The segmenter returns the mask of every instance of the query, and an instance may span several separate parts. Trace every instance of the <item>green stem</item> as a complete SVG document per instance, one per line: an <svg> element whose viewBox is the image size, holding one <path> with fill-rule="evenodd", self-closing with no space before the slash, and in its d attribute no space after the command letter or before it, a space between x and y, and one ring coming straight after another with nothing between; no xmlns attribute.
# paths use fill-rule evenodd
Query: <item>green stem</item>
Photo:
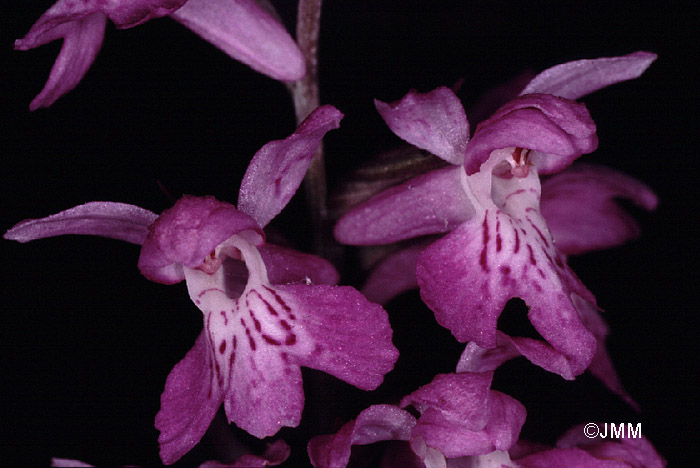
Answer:
<svg viewBox="0 0 700 468"><path fill-rule="evenodd" d="M297 123L301 123L320 103L318 79L318 45L322 0L299 0L296 35L299 47L306 60L306 75L302 79L290 84L289 88L293 99ZM309 208L313 230L314 251L318 254L328 258L327 226L326 178L323 146L321 142L306 174L304 182L307 204Z"/></svg>

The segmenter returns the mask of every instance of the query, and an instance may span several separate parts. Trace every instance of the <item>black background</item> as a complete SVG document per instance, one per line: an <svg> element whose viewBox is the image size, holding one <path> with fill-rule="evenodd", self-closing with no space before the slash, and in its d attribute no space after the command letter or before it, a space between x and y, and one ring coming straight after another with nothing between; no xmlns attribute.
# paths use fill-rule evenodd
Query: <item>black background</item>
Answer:
<svg viewBox="0 0 700 468"><path fill-rule="evenodd" d="M698 406L697 204L698 138L698 8L689 4L651 2L624 9L591 2L484 2L326 1L320 51L322 99L346 113L340 128L327 136L330 181L333 185L360 162L399 143L375 112L371 99L396 100L412 87L424 91L465 79L459 94L467 108L486 90L529 68L535 72L574 59L621 55L638 50L651 50L660 56L642 78L605 89L583 99L598 126L599 150L583 159L603 163L647 182L658 194L662 203L653 215L634 210L643 228L642 238L624 247L571 259L572 266L597 297L612 331L608 346L625 385L644 410L638 416L586 374L570 384L519 359L498 372L494 386L522 401L529 411L522 437L551 443L562 430L574 424L591 421L642 423L643 432L676 467L696 450ZM15 7L4 16L0 44L3 54L0 227L3 231L22 219L42 217L91 200L122 201L160 212L184 192L235 202L240 178L251 156L267 141L286 137L294 128L292 108L284 86L233 61L170 19L159 19L129 30L117 30L110 24L98 58L79 86L49 108L30 113L27 105L43 86L61 43L56 42L28 52L10 52L13 39L22 37L51 1L15 2ZM99 464L157 464L157 433L152 424L167 373L192 345L201 327L201 314L188 300L184 285L166 287L145 280L137 271L138 246L92 237L61 237L26 244L2 241L2 321L0 327L0 464L47 464L51 456L75 458ZM407 392L429 381L435 373L452 371L459 348L449 334L432 323L428 309L415 307L418 295L410 292L388 305L402 357L398 369L409 377L389 376L388 382ZM295 223L295 231L286 233L305 247L306 230L299 226L300 201L296 199L275 224ZM341 388L336 402L350 417L371 400ZM279 1L287 27L292 27L295 7ZM183 459L192 464L212 455L204 447Z"/></svg>

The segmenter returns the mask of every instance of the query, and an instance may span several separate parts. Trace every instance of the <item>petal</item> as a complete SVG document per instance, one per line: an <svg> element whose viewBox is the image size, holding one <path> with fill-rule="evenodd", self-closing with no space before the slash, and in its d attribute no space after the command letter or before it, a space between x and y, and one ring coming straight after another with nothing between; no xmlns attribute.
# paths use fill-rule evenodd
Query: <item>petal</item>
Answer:
<svg viewBox="0 0 700 468"><path fill-rule="evenodd" d="M514 99L500 109L489 119L479 124L474 135L467 148L465 167L468 175L478 171L482 163L486 161L493 150L511 147L517 147L535 151L530 160L537 168L540 174L547 174L561 171L582 154L592 152L597 146L596 127L584 105L576 102L548 95L531 94Z"/></svg>
<svg viewBox="0 0 700 468"><path fill-rule="evenodd" d="M264 340L257 340L253 341L238 340L243 344L235 349L236 354L230 378L230 386L225 396L224 405L229 421L258 438L274 435L284 426L295 427L299 424L304 403L304 396L301 371L299 366L289 360L288 355L274 347L265 344Z"/></svg>
<svg viewBox="0 0 700 468"><path fill-rule="evenodd" d="M409 440L411 430L415 423L415 418L408 412L392 405L374 405L361 412L355 420L344 425L337 434L316 436L308 444L308 452L312 465L316 468L345 468L349 462L352 445L365 445L380 441L395 440Z"/></svg>
<svg viewBox="0 0 700 468"><path fill-rule="evenodd" d="M233 58L242 62L259 72L278 80L290 81L302 78L305 73L305 63L302 55L296 44L284 27L267 11L254 0L188 0L183 6L171 15L175 19Z"/></svg>
<svg viewBox="0 0 700 468"><path fill-rule="evenodd" d="M271 284L278 284L301 283L335 285L339 279L339 274L330 262L320 257L299 252L295 250L268 243L258 247L261 256L266 267L269 280Z"/></svg>
<svg viewBox="0 0 700 468"><path fill-rule="evenodd" d="M122 240L136 244L142 244L148 232L148 226L154 222L158 215L144 209L133 205L110 202L89 202L47 217L39 219L30 219L20 222L4 234L3 238L24 243L38 239L69 234L77 234L92 235Z"/></svg>
<svg viewBox="0 0 700 468"><path fill-rule="evenodd" d="M565 449L553 449L540 452L530 455L516 461L521 468L547 468L556 467L579 468L629 468L629 465L621 461L606 461L600 460L577 448L569 448Z"/></svg>
<svg viewBox="0 0 700 468"><path fill-rule="evenodd" d="M94 465L89 464L85 462L79 460L58 458L54 457L55 458L51 458L51 462L50 466L58 468L62 467L73 468L83 467L87 468L90 467L94 467Z"/></svg>
<svg viewBox="0 0 700 468"><path fill-rule="evenodd" d="M569 379L583 372L590 362L596 347L595 339L582 322L571 296L575 293L592 303L594 299L558 255L544 223L531 203L530 210L522 210L523 216L498 210L487 210L482 218L470 220L459 228L433 244L420 255L417 264L417 277L423 300L435 313L437 321L452 332L459 341L473 341L482 348L497 347L497 319L509 299L516 297L522 298L530 309L529 316L531 323L552 347L525 339L515 339L514 344L530 359L536 359L538 364ZM527 199L534 194L524 190L507 200L511 205L528 204ZM561 358L553 362L542 362L540 358L550 359L552 354Z"/></svg>
<svg viewBox="0 0 700 468"><path fill-rule="evenodd" d="M543 182L542 191L541 210L559 250L566 255L575 255L598 249L614 247L639 236L640 230L637 222L616 203L617 198L626 199L647 210L655 210L659 200L649 187L629 176L601 166L579 164L575 165Z"/></svg>
<svg viewBox="0 0 700 468"><path fill-rule="evenodd" d="M294 328L295 322L284 302L275 302L279 297L273 289L259 284L255 266L249 266L250 275L247 288L239 297L230 297L226 288L226 268L220 268L211 275L199 269L184 268L190 298L204 314L204 329L207 334L209 347L211 386L224 393L224 407L229 421L258 438L274 435L283 426L295 427L299 423L304 401L300 367L289 360L288 351L289 346L298 346ZM256 253L255 247L240 242L246 264L259 261L259 257L250 259L250 252Z"/></svg>
<svg viewBox="0 0 700 468"><path fill-rule="evenodd" d="M273 141L266 144L255 154L243 178L239 193L238 206L240 210L250 215L264 228L286 205L297 190L322 139L327 132L338 127L343 114L332 106L326 105L318 108L305 119L293 134L284 140Z"/></svg>
<svg viewBox="0 0 700 468"><path fill-rule="evenodd" d="M158 17L166 16L181 7L188 0L124 0L108 2L101 0L82 0L78 1L68 0L59 0L47 10L33 26L25 40L30 36L37 34L43 34L62 23L78 20L94 13L102 13L107 16L120 28L129 28Z"/></svg>
<svg viewBox="0 0 700 468"><path fill-rule="evenodd" d="M493 348L482 348L474 342L469 342L460 357L456 369L458 373L465 372L480 373L495 370L504 362L522 354L513 346L509 340L504 340L504 342Z"/></svg>
<svg viewBox="0 0 700 468"><path fill-rule="evenodd" d="M435 170L414 178L400 185L389 188L354 208L339 220L333 233L339 242L354 245L386 244L400 240L431 234L448 232L473 215L474 211L462 185L463 172L461 167L457 166Z"/></svg>
<svg viewBox="0 0 700 468"><path fill-rule="evenodd" d="M197 444L209 426L223 399L223 393L221 388L213 384L212 359L207 335L204 330L198 338L194 346L187 354L173 369L168 377L161 399L161 408L156 416L155 425L160 432L159 440L161 460L166 464L174 463Z"/></svg>
<svg viewBox="0 0 700 468"><path fill-rule="evenodd" d="M461 102L451 90L445 87L441 87L424 94L412 90L399 101L389 104L379 101L375 99L375 105L379 113L393 132L402 139L422 149L427 150L446 161L456 165L461 165L464 160L467 142L469 138L469 127L466 115Z"/></svg>
<svg viewBox="0 0 700 468"><path fill-rule="evenodd" d="M416 276L416 262L419 255L430 243L423 242L391 254L380 262L378 266L374 268L363 286L362 292L372 303L385 304L391 299L404 292L418 287Z"/></svg>
<svg viewBox="0 0 700 468"><path fill-rule="evenodd" d="M493 373L489 372L478 374L467 373L455 374L438 374L431 382L401 399L400 407L411 405L421 413L425 413L430 409L437 411L443 418L458 423L466 429L478 431L484 428L489 418L489 410L488 405L490 388Z"/></svg>
<svg viewBox="0 0 700 468"><path fill-rule="evenodd" d="M275 287L282 300L287 303L297 318L298 326L304 333L298 338L304 345L289 351L299 365L321 370L363 390L372 390L380 385L385 374L391 370L398 357L398 352L391 342L392 331L385 311L381 306L369 302L356 290L350 287L328 286L287 285Z"/></svg>
<svg viewBox="0 0 700 468"><path fill-rule="evenodd" d="M412 438L422 437L428 446L436 449L449 458L485 454L497 450L507 450L516 442L526 415L525 409L520 403L508 396L489 389L493 373L489 372L481 374L464 373L438 375L432 382L402 400L401 406L411 404L422 413L411 434Z"/></svg>
<svg viewBox="0 0 700 468"><path fill-rule="evenodd" d="M100 13L89 13L73 19L55 10L56 6L64 2L59 2L44 14L23 39L15 41L15 50L29 50L58 39L64 40L61 50L52 68L48 79L42 91L34 98L30 104L31 111L52 105L56 100L77 86L93 63L101 47L104 36L106 21L106 17Z"/></svg>
<svg viewBox="0 0 700 468"><path fill-rule="evenodd" d="M138 263L139 269L144 276L153 281L169 284L181 281L184 277L179 266L183 265L193 269L199 267L207 256L221 243L233 235L245 231L252 231L251 237L262 243L263 232L253 219L230 204L216 200L212 197L202 197L184 196L171 208L163 212L149 229L149 233L143 245Z"/></svg>
<svg viewBox="0 0 700 468"><path fill-rule="evenodd" d="M576 99L613 84L639 77L650 65L657 58L656 54L640 51L623 56L574 61L552 67L542 72L529 82L520 94L540 93L549 94L570 99Z"/></svg>

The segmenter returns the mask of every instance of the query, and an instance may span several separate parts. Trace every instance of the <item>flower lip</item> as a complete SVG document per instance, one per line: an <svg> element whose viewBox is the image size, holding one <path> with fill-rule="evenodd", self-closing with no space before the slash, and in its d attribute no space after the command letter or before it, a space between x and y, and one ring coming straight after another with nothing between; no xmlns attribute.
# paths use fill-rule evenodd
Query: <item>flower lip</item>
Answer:
<svg viewBox="0 0 700 468"><path fill-rule="evenodd" d="M264 233L258 224L248 215L240 211L230 204L219 201L212 197L197 197L185 195L173 207L163 212L159 218L150 226L148 235L143 245L138 263L139 269L144 276L154 281L169 284L181 281L184 277L181 271L181 266L192 268L203 267L205 271L217 268L217 260L210 255L219 245L236 234L241 235L254 245L260 245L264 240Z"/></svg>

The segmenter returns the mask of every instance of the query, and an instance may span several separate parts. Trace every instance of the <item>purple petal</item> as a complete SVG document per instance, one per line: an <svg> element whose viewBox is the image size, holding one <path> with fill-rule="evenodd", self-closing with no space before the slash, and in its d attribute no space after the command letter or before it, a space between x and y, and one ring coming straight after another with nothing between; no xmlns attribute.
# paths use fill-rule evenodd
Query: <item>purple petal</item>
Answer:
<svg viewBox="0 0 700 468"><path fill-rule="evenodd" d="M50 467L61 468L61 467L72 468L77 468L82 467L86 468L95 466L79 460L71 459L55 458L55 457L51 459Z"/></svg>
<svg viewBox="0 0 700 468"><path fill-rule="evenodd" d="M286 205L297 190L322 139L327 132L338 127L343 114L332 106L326 105L318 108L305 119L293 134L284 140L273 141L263 146L254 156L241 183L238 202L239 209L253 217L262 227L266 226Z"/></svg>
<svg viewBox="0 0 700 468"><path fill-rule="evenodd" d="M549 94L570 99L576 99L613 84L639 77L650 65L657 58L656 54L640 51L625 56L574 61L552 67L542 72L529 82L520 94L540 93Z"/></svg>
<svg viewBox="0 0 700 468"><path fill-rule="evenodd" d="M47 82L42 90L32 101L29 107L31 111L52 105L56 100L77 86L93 63L101 47L104 36L106 21L106 17L100 13L94 13L83 15L76 19L72 20L65 19L61 21L59 12L52 12L58 3L40 18L24 38L15 41L15 50L29 50L58 39L64 40L61 50L52 68Z"/></svg>
<svg viewBox="0 0 700 468"><path fill-rule="evenodd" d="M209 346L211 387L223 392L224 405L229 421L258 438L274 435L283 426L295 427L299 423L304 402L300 366L289 359L289 348L301 347L302 338L296 339L300 332L295 329L296 318L277 291L260 283L264 278L264 267L256 249L245 240L237 239L240 249L249 271L248 285L242 295L232 297L226 287L226 276L225 266L210 274L199 269L183 268L190 297L204 315L204 328Z"/></svg>
<svg viewBox="0 0 700 468"><path fill-rule="evenodd" d="M267 345L263 340L248 341L238 340L243 344L235 349L235 358L231 372L230 385L225 397L224 404L229 421L258 438L274 435L284 426L295 427L300 423L304 400L301 371L298 365L290 360L287 354L274 346Z"/></svg>
<svg viewBox="0 0 700 468"><path fill-rule="evenodd" d="M555 467L578 468L631 468L627 464L621 461L606 461L597 459L586 452L577 448L569 448L565 449L553 449L533 454L517 460L518 466L525 468L548 468Z"/></svg>
<svg viewBox="0 0 700 468"><path fill-rule="evenodd" d="M401 400L400 407L411 405L421 413L425 413L429 409L437 409L446 418L462 424L466 429L479 430L485 426L489 419L488 401L493 372L478 374L465 373L459 374L439 374L428 384L421 387Z"/></svg>
<svg viewBox="0 0 700 468"><path fill-rule="evenodd" d="M486 161L494 150L511 147L525 148L532 151L530 162L536 166L540 174L547 174L561 171L582 154L592 152L597 146L596 128L585 106L582 104L548 95L532 95L517 97L501 108L489 119L479 124L474 135L467 148L465 167L468 175L478 171L482 163Z"/></svg>
<svg viewBox="0 0 700 468"><path fill-rule="evenodd" d="M324 371L363 390L372 390L380 385L385 374L391 370L398 357L398 352L391 342L392 331L385 311L381 306L368 302L355 288L320 285L316 286L296 285L277 286L280 295L298 317L299 326L311 347L302 347L298 350L290 350L294 360L300 365Z"/></svg>
<svg viewBox="0 0 700 468"><path fill-rule="evenodd" d="M340 219L335 228L334 235L339 242L354 245L385 244L424 235L448 232L473 215L474 211L462 185L464 175L461 167L457 166L435 170L414 178L400 185L389 188L357 206Z"/></svg>
<svg viewBox="0 0 700 468"><path fill-rule="evenodd" d="M181 8L172 13L172 17L233 58L242 62L259 72L278 80L289 81L300 79L305 73L305 63L302 55L295 42L280 23L254 0L188 0Z"/></svg>
<svg viewBox="0 0 700 468"><path fill-rule="evenodd" d="M399 101L389 104L374 99L376 108L392 131L398 136L409 143L426 150L455 165L461 165L464 160L467 142L469 138L469 127L466 115L461 103L455 94L449 88L441 87L424 94L412 90Z"/></svg>
<svg viewBox="0 0 700 468"><path fill-rule="evenodd" d="M430 243L422 242L391 254L380 262L378 266L374 268L365 283L362 292L373 303L384 304L401 293L418 287L416 276L416 262L419 255Z"/></svg>
<svg viewBox="0 0 700 468"><path fill-rule="evenodd" d="M506 450L516 442L521 428L525 420L525 409L520 403L506 395L490 390L492 372L479 374L467 373L438 375L432 382L401 400L401 406L413 405L422 414L411 434L412 438L422 437L428 446L437 449L448 458L484 454L497 450Z"/></svg>
<svg viewBox="0 0 700 468"><path fill-rule="evenodd" d="M30 219L20 222L4 234L3 238L24 243L38 239L69 234L77 234L92 235L122 240L136 244L142 244L148 232L148 226L155 221L158 215L139 207L122 203L106 202L89 202L47 217L39 219Z"/></svg>
<svg viewBox="0 0 700 468"><path fill-rule="evenodd" d="M584 327L571 295L576 294L591 302L595 300L558 255L544 223L533 206L517 217L505 204L501 210L487 211L481 220L473 219L427 248L420 256L417 263L417 277L423 300L434 312L438 322L450 330L460 342L473 341L482 348L492 348L497 346L496 320L510 298L521 297L530 308L528 316L536 329L554 348L527 339L514 339L514 343L525 356L548 369L570 379L584 371L590 362L596 347L595 337ZM528 205L527 199L534 194L524 190L508 200L511 205ZM552 356L559 356L555 361L551 361Z"/></svg>
<svg viewBox="0 0 700 468"><path fill-rule="evenodd" d="M543 182L542 191L541 210L559 250L566 255L575 255L598 249L613 247L639 236L640 230L637 222L616 203L617 198L627 199L648 210L656 209L658 199L651 189L642 183L628 176L610 169L600 166L582 164L573 166Z"/></svg>
<svg viewBox="0 0 700 468"><path fill-rule="evenodd" d="M332 264L323 258L272 244L264 244L258 248L267 269L268 278L271 284L305 283L335 285L339 279L339 274Z"/></svg>
<svg viewBox="0 0 700 468"><path fill-rule="evenodd" d="M482 348L473 342L469 342L461 355L456 368L457 373L467 372L478 373L492 371L498 368L502 363L513 358L521 355L519 351L513 346L509 340L504 340L504 342L498 342L498 346L494 348Z"/></svg>
<svg viewBox="0 0 700 468"><path fill-rule="evenodd" d="M411 430L415 424L415 418L408 412L392 405L374 405L361 412L355 421L351 421L343 426L338 433L331 435L323 435L315 437L309 442L307 451L312 464L316 468L345 468L349 462L352 445L365 445L380 441L397 440L409 440Z"/></svg>
<svg viewBox="0 0 700 468"><path fill-rule="evenodd" d="M204 331L198 338L194 346L187 354L173 369L168 377L161 399L161 408L156 417L155 426L161 433L159 437L161 459L166 464L174 463L198 443L210 424L223 399L223 393L221 388L213 384L212 370L213 366L207 335Z"/></svg>
<svg viewBox="0 0 700 468"><path fill-rule="evenodd" d="M168 284L179 282L184 278L180 266L184 265L190 268L198 268L215 247L233 235L245 231L252 231L251 238L256 238L258 243L262 242L263 232L253 219L230 204L216 200L212 197L202 197L184 196L171 208L163 212L149 229L148 235L143 245L138 263L139 269L144 276L153 281Z"/></svg>

